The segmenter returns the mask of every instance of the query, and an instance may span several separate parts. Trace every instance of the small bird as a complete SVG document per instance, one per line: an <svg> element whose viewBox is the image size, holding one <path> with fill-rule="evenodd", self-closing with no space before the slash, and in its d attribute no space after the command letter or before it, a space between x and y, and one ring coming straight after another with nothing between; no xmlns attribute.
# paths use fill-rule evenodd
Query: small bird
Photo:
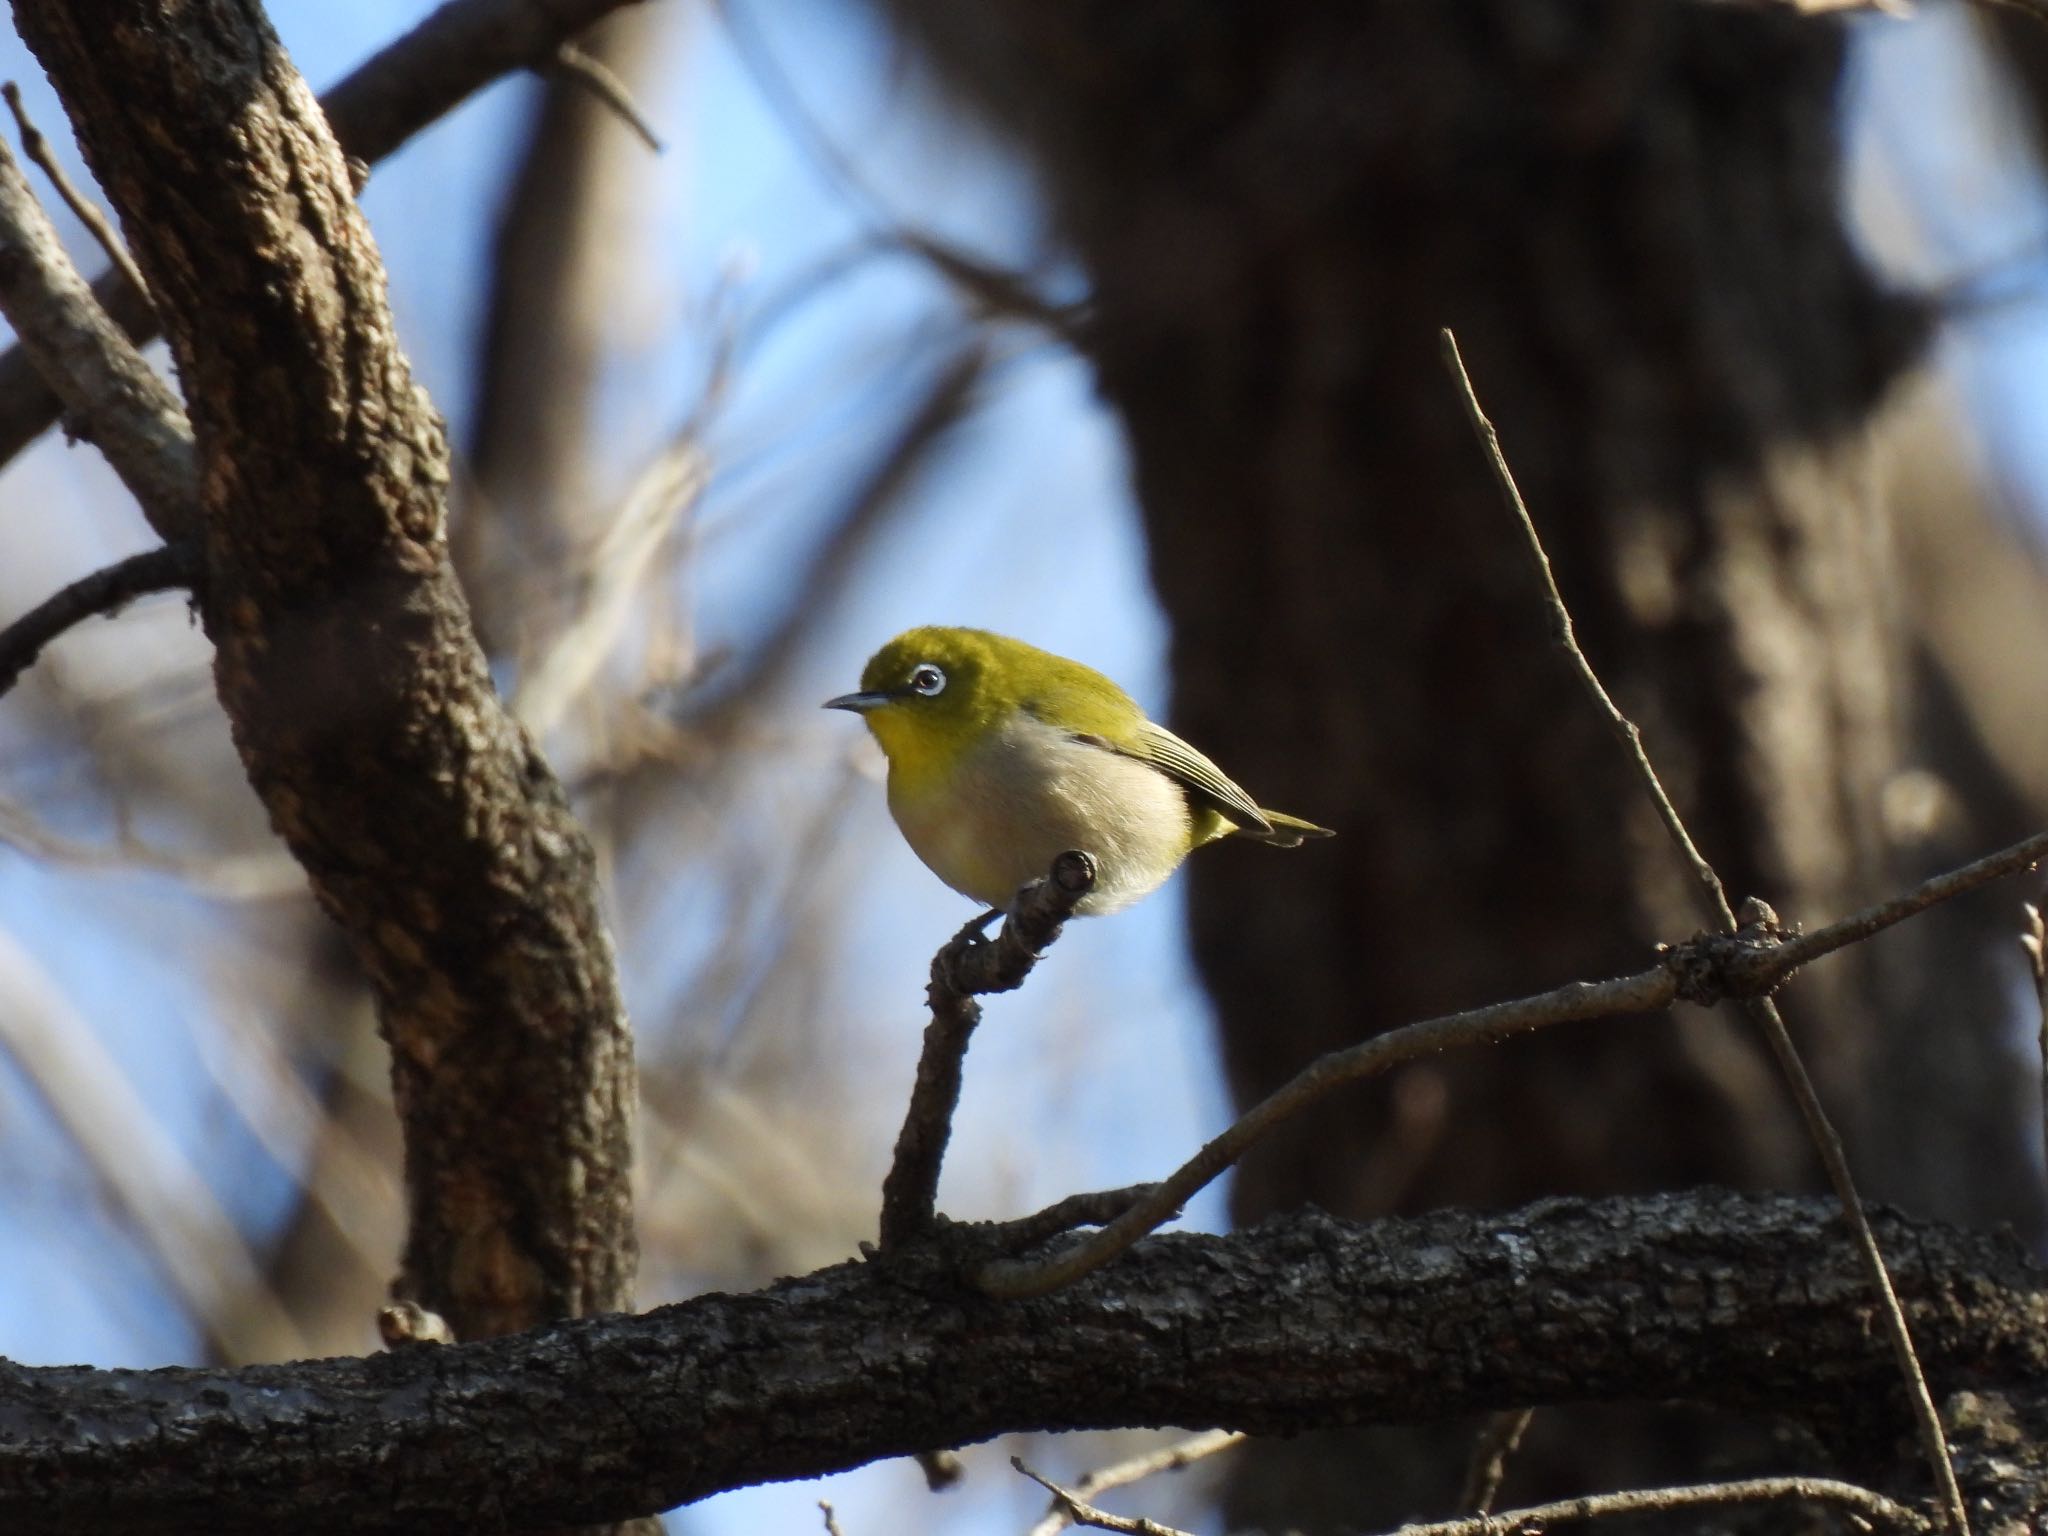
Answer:
<svg viewBox="0 0 2048 1536"><path fill-rule="evenodd" d="M1153 720L1113 681L1089 667L1011 638L978 629L929 626L899 634L867 661L859 691L835 697L823 706L861 713L889 761L888 804L916 855L947 885L993 908L1005 908L1021 885L1043 876L1061 851L1083 849L1097 862L1097 884L1075 909L1082 914L1113 913L1157 888L1193 849L1231 834L1290 848L1331 830L1261 808L1204 755Z"/></svg>

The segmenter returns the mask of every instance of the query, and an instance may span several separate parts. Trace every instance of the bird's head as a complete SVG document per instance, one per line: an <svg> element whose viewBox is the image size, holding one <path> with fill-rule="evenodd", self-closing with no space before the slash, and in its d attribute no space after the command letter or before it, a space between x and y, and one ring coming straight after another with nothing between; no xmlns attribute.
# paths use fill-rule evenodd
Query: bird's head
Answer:
<svg viewBox="0 0 2048 1536"><path fill-rule="evenodd" d="M1032 658L1041 654L1034 647L980 630L927 625L904 632L883 646L865 665L859 691L829 699L824 706L860 713L892 762L947 760L967 750L1028 693Z"/></svg>

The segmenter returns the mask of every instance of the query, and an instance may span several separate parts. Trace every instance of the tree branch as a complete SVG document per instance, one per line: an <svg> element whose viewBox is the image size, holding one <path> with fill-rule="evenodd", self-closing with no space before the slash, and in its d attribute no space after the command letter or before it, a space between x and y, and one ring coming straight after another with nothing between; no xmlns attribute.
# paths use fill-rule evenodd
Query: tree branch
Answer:
<svg viewBox="0 0 2048 1536"><path fill-rule="evenodd" d="M54 392L51 403L61 399L71 433L95 443L136 498L150 524L166 542L196 537L200 524L192 429L176 396L105 313L72 264L56 232L4 142L0 138L0 307L20 338L16 348L30 360L38 386Z"/></svg>
<svg viewBox="0 0 2048 1536"><path fill-rule="evenodd" d="M1888 1336L1912 1400L1923 1450L1942 1492L1946 1523L1955 1536L1970 1536L1968 1518L1947 1452L1939 1415L1924 1379L1906 1321L1896 1301L1884 1257L1873 1234L1842 1145L1773 997L1747 999L1746 1010L1760 1029L1843 1210L1880 1302ZM1577 641L1570 612L1555 581L1549 558L1501 447L1496 430L1482 408L1451 329L1440 332L1445 361L1461 392L1470 422L1486 453L1510 515L1516 519L1544 596L1553 636L1632 763L1670 838L1700 886L1709 909L1729 934L1742 927L1716 871L1698 848L1647 755L1639 728L1616 705ZM1750 902L1767 925L1776 926L1776 915L1760 902Z"/></svg>
<svg viewBox="0 0 2048 1536"><path fill-rule="evenodd" d="M1494 1043L1553 1025L1651 1012L1685 1001L1706 1007L1727 998L1766 997L1804 963L1859 941L1947 900L2048 859L2048 833L2040 833L1809 934L1787 933L1771 915L1731 933L1703 933L1683 945L1663 947L1660 964L1642 971L1597 982L1578 981L1538 994L1410 1024L1317 1059L1249 1110L1101 1230L1046 1257L997 1259L984 1269L978 1281L993 1297L1039 1296L1111 1260L1177 1214L1186 1201L1276 1128L1341 1086L1374 1077L1402 1063L1457 1048Z"/></svg>
<svg viewBox="0 0 2048 1536"><path fill-rule="evenodd" d="M55 84L162 313L190 406L200 459L209 557L202 612L216 648L215 681L252 785L328 911L344 928L377 993L405 1138L410 1227L398 1294L445 1318L460 1339L506 1332L552 1317L629 1306L635 1255L628 1182L634 1083L630 1042L596 898L594 859L555 779L496 697L447 559L444 520L449 467L443 427L410 377L386 303L384 274L326 119L256 7L233 0L16 0L17 25Z"/></svg>
<svg viewBox="0 0 2048 1536"><path fill-rule="evenodd" d="M633 0L449 0L411 31L376 54L328 92L320 104L346 154L367 164L380 161L487 84L510 72L545 65L563 43ZM5 464L58 419L62 407L22 345L0 352L0 466ZM109 269L91 284L94 300L133 341L143 344L160 334L148 297L138 292L118 270Z"/></svg>
<svg viewBox="0 0 2048 1536"><path fill-rule="evenodd" d="M964 1055L982 1013L975 997L1019 988L1081 899L1093 888L1097 866L1087 853L1071 849L1057 856L1047 877L1019 888L996 940L981 936L992 911L970 922L933 957L927 995L931 1012L910 1101L884 1187L879 1236L885 1251L923 1235L932 1227L942 1161L960 1091Z"/></svg>
<svg viewBox="0 0 2048 1536"><path fill-rule="evenodd" d="M1810 1413L1893 1467L1908 1412L1832 1202L1705 1191L1632 1200L1544 1202L1523 1211L1348 1224L1312 1211L1227 1237L1180 1233L1150 1239L1114 1269L1030 1303L992 1304L961 1285L976 1235L966 1227L882 1263L842 1265L747 1296L711 1295L651 1313L562 1323L517 1338L237 1371L0 1368L0 1523L14 1536L90 1531L433 1531L484 1520L515 1528L615 1519L769 1479L813 1476L925 1447L1012 1432L1167 1423L1284 1433L1322 1425L1404 1423L1519 1404L1676 1398L1743 1411ZM1946 1390L2037 1383L2048 1360L2048 1278L2008 1240L1878 1215L1929 1370ZM2048 1506L2038 1482L2016 1489L1965 1456L1962 1472L2003 1518ZM2036 1401L2015 1430L2032 1443Z"/></svg>
<svg viewBox="0 0 2048 1536"><path fill-rule="evenodd" d="M76 580L0 631L0 696L4 696L49 643L66 630L94 616L112 616L141 595L192 586L198 571L197 553L190 544L159 545Z"/></svg>

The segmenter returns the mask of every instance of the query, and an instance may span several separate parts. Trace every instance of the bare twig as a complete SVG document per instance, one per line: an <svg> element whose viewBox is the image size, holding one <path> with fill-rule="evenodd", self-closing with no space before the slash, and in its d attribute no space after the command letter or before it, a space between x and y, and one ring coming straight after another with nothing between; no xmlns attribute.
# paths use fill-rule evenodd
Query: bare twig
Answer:
<svg viewBox="0 0 2048 1536"><path fill-rule="evenodd" d="M1948 1523L1957 1536L1968 1536L1969 1524L1940 1422L1886 1265L1869 1223L1840 1142L1773 998L1763 995L1749 1000L1746 1009L1761 1029L1847 1219L1881 1307L1891 1345L1911 1400L1922 1448L1940 1490ZM1576 641L1572 620L1553 576L1546 551L1499 444L1498 435L1479 402L1452 331L1440 332L1446 363L1460 389L1470 422L1487 454L1505 503L1519 524L1546 601L1554 640L1565 651L1586 689L1630 757L1672 841L1689 867L1723 927L1732 934L1740 927L1720 879L1692 839L1645 751L1639 729L1620 712ZM1775 928L1775 914L1756 902L1763 923Z"/></svg>
<svg viewBox="0 0 2048 1536"><path fill-rule="evenodd" d="M826 1536L845 1536L836 1516L834 1508L830 1501L820 1499L818 1503L823 1519Z"/></svg>
<svg viewBox="0 0 2048 1536"><path fill-rule="evenodd" d="M1135 1536L1191 1536L1187 1532L1146 1519L1118 1516L1099 1509L1074 1493L1040 1474L1025 1463L1021 1457L1013 1456L1009 1459L1014 1469L1046 1489L1057 1507L1073 1524Z"/></svg>
<svg viewBox="0 0 2048 1536"><path fill-rule="evenodd" d="M1043 1295L1091 1272L1176 1215L1186 1200L1224 1171L1270 1131L1344 1084L1375 1076L1400 1063L1453 1048L1492 1043L1556 1023L1650 1012L1669 1006L1680 997L1675 970L1662 964L1644 971L1600 982L1574 982L1549 992L1413 1024L1318 1059L1246 1113L1114 1221L1091 1236L1036 1260L996 1260L981 1268L976 1281L988 1295L1011 1298Z"/></svg>
<svg viewBox="0 0 2048 1536"><path fill-rule="evenodd" d="M1447 329L1440 332L1447 364L1460 388L1469 420L1489 458L1493 473L1509 510L1519 524L1536 578L1543 590L1553 641L1562 649L1651 792L1660 820L1688 863L1711 913L1731 932L1738 924L1718 876L1696 846L1662 786L1646 752L1638 728L1618 709L1577 642L1575 628L1533 521L1506 461L1495 428L1481 408L1453 334Z"/></svg>
<svg viewBox="0 0 2048 1536"><path fill-rule="evenodd" d="M1247 1437L1238 1431L1212 1430L1144 1453L1086 1474L1070 1490L1071 1496L1085 1501L1104 1491L1126 1486L1160 1473L1179 1470L1244 1442ZM1043 1518L1031 1527L1026 1536L1054 1536L1074 1523L1065 1503L1055 1494L1053 1506Z"/></svg>
<svg viewBox="0 0 2048 1536"><path fill-rule="evenodd" d="M92 235L112 264L126 279L153 313L154 309L145 280L128 249L102 210L76 187L26 111L17 82L9 80L0 85L0 92L16 121L25 155L42 170L66 205Z"/></svg>
<svg viewBox="0 0 2048 1536"><path fill-rule="evenodd" d="M722 19L735 50L756 85L824 175L854 204L868 213L894 246L927 262L983 315L1007 317L1040 326L1053 335L1071 340L1087 316L1086 306L1059 305L1037 294L1026 277L973 257L954 245L911 228L868 183L804 103L802 95L741 7L730 0L716 0L714 7Z"/></svg>
<svg viewBox="0 0 2048 1536"><path fill-rule="evenodd" d="M94 616L113 616L136 598L155 592L191 587L200 564L194 547L181 543L165 545L140 553L74 581L0 631L0 696L4 696L50 642L68 629Z"/></svg>
<svg viewBox="0 0 2048 1536"><path fill-rule="evenodd" d="M932 1224L941 1166L960 1089L962 1059L982 1013L975 997L1018 988L1097 878L1095 862L1087 853L1071 849L1055 858L1048 877L1019 889L999 935L991 942L982 936L986 917L969 922L933 959L927 996L931 1014L910 1102L884 1188L879 1237L884 1251L922 1235Z"/></svg>
<svg viewBox="0 0 2048 1536"><path fill-rule="evenodd" d="M1811 959L1847 946L1954 897L1976 889L1990 881L2028 869L2048 858L2048 833L2037 834L1963 866L1925 880L1908 891L1809 932L1789 936L1773 953L1773 963L1787 966L1784 975Z"/></svg>
<svg viewBox="0 0 2048 1536"><path fill-rule="evenodd" d="M1493 1043L1560 1023L1653 1012L1682 1000L1706 1005L1727 998L1767 996L1801 965L2048 856L2048 833L2037 835L1808 935L1785 939L1774 925L1756 924L1729 934L1704 935L1664 950L1659 966L1600 982L1577 981L1540 994L1414 1023L1319 1058L1255 1106L1102 1230L1043 1259L993 1261L979 1272L976 1282L991 1296L1018 1297L1041 1295L1089 1273L1177 1214L1183 1204L1277 1126L1341 1086L1378 1075L1399 1064L1450 1049Z"/></svg>
<svg viewBox="0 0 2048 1536"><path fill-rule="evenodd" d="M1081 1226L1102 1226L1124 1214L1141 1199L1151 1194L1156 1186L1147 1182L1113 1190L1071 1194L1038 1212L994 1226L993 1241L1001 1248L1013 1251L1031 1247Z"/></svg>
<svg viewBox="0 0 2048 1536"><path fill-rule="evenodd" d="M626 83L599 58L570 40L556 48L552 62L553 69L584 88L609 109L655 154L664 153L665 145L635 101Z"/></svg>
<svg viewBox="0 0 2048 1536"><path fill-rule="evenodd" d="M416 27L371 57L321 98L321 106L349 157L365 163L380 161L482 87L508 73L544 63L561 44L632 0L446 0ZM69 408L45 383L28 349L19 345L0 354L0 465L10 460ZM95 300L133 341L143 344L160 333L158 322L123 275L108 271L90 289Z"/></svg>
<svg viewBox="0 0 2048 1536"><path fill-rule="evenodd" d="M45 385L62 401L68 430L95 443L137 500L150 524L168 543L195 535L199 528L197 468L190 425L176 396L105 313L77 271L4 141L0 141L0 306Z"/></svg>
<svg viewBox="0 0 2048 1536"><path fill-rule="evenodd" d="M1504 1477L1508 1461L1518 1447L1533 1417L1533 1409L1523 1408L1490 1414L1475 1439L1456 1507L1473 1515L1489 1514Z"/></svg>
<svg viewBox="0 0 2048 1536"><path fill-rule="evenodd" d="M1880 1529L1911 1533L1928 1532L1931 1524L1912 1510L1870 1490L1837 1480L1803 1477L1777 1477L1697 1485L1635 1490L1570 1499L1493 1514L1402 1526L1393 1536L1491 1536L1613 1517L1738 1505L1806 1503L1842 1510Z"/></svg>
<svg viewBox="0 0 2048 1536"><path fill-rule="evenodd" d="M1929 1531L1930 1523L1908 1508L1858 1485L1822 1478L1783 1477L1630 1491L1565 1500L1491 1515L1479 1514L1447 1521L1404 1525L1392 1536L1502 1536L1506 1533L1615 1517L1715 1507L1798 1502L1843 1510L1882 1529L1906 1533ZM1185 1532L1145 1518L1118 1516L1093 1506L1081 1490L1069 1490L1041 1475L1017 1457L1011 1457L1011 1466L1049 1491L1056 1507L1072 1524L1134 1536L1189 1536Z"/></svg>
<svg viewBox="0 0 2048 1536"><path fill-rule="evenodd" d="M920 1451L913 1457L925 1479L928 1491L938 1493L957 1485L965 1475L965 1465L957 1453L950 1449Z"/></svg>

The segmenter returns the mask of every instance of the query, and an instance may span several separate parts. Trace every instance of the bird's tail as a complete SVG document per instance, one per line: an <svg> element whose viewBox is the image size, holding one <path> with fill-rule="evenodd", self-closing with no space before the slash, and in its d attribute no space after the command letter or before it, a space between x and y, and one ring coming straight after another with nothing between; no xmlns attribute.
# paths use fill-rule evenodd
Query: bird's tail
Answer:
<svg viewBox="0 0 2048 1536"><path fill-rule="evenodd" d="M1285 848L1297 847L1309 839L1335 836L1334 830L1304 820L1261 808L1261 813L1270 824L1269 832L1247 827L1239 827L1236 835Z"/></svg>

